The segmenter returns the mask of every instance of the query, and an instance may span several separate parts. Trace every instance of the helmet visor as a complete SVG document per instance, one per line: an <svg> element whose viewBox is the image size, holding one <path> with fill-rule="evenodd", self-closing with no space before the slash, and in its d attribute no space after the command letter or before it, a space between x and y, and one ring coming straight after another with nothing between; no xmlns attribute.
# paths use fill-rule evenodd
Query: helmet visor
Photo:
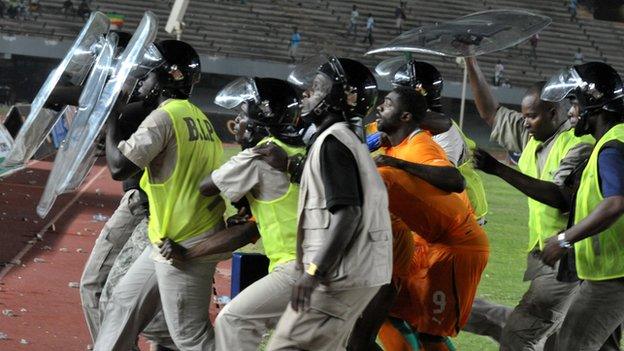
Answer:
<svg viewBox="0 0 624 351"><path fill-rule="evenodd" d="M162 55L155 45L152 43L147 46L147 47L143 57L140 62L137 68L132 72L132 76L138 79L144 78L146 75L163 64L164 63L164 59Z"/></svg>
<svg viewBox="0 0 624 351"><path fill-rule="evenodd" d="M302 63L297 65L293 71L288 76L287 81L303 90L307 90L311 88L318 73L322 73L324 74L333 81L340 82L346 81L344 71L337 57L320 54L305 59Z"/></svg>
<svg viewBox="0 0 624 351"><path fill-rule="evenodd" d="M241 77L231 82L218 92L215 98L214 103L220 106L228 109L232 109L240 105L246 101L260 102L260 97L254 79L249 77Z"/></svg>
<svg viewBox="0 0 624 351"><path fill-rule="evenodd" d="M330 93L334 83L346 81L344 71L339 61L336 57L320 54L308 58L294 68L288 77L287 81L305 91L301 101L301 112L302 116L306 116L324 100Z"/></svg>
<svg viewBox="0 0 624 351"><path fill-rule="evenodd" d="M399 56L397 57L390 58L381 62L375 67L375 71L378 76L388 79L392 79L398 71L406 65L406 61L404 57Z"/></svg>
<svg viewBox="0 0 624 351"><path fill-rule="evenodd" d="M421 27L403 33L383 46L365 53L370 54L395 51L424 53L452 57L462 57L477 56L502 50L520 44L549 25L552 20L548 17L520 10L491 10L471 14L449 21Z"/></svg>
<svg viewBox="0 0 624 351"><path fill-rule="evenodd" d="M552 76L550 78L545 85L541 94L541 99L545 101L559 102L566 98L574 90L585 85L585 83L578 73L574 68L566 68L561 70Z"/></svg>

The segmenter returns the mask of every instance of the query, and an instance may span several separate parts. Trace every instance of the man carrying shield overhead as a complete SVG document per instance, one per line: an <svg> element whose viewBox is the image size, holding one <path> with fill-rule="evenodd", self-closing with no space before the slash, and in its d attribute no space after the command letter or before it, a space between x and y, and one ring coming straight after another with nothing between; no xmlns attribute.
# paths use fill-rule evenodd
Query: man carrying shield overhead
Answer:
<svg viewBox="0 0 624 351"><path fill-rule="evenodd" d="M520 172L504 166L480 149L475 154L476 166L485 172L498 175L529 197L529 241L525 281L531 281L531 285L502 328L501 350L512 350L539 349L544 340L559 329L572 297L578 287L577 282L561 282L556 280L557 270L543 264L539 259L539 252L544 246L544 241L551 235L565 228L568 218L570 196L565 196L560 190L566 177L579 165L585 161L591 152L593 140L587 137L581 138L574 136L572 127L567 119L567 110L563 103L543 101L539 98L545 82L539 82L528 89L522 101L522 113L507 108L498 104L474 58L467 58L468 74L476 104L482 118L493 127L491 138L508 150L522 153L519 163ZM490 308L494 310L506 307L492 304ZM530 322L533 328L525 328Z"/></svg>
<svg viewBox="0 0 624 351"><path fill-rule="evenodd" d="M624 222L624 86L618 73L610 66L601 62L591 62L565 69L553 76L544 87L541 98L548 101L560 101L571 95L578 103L578 121L574 129L575 136L591 135L598 141L583 172L571 215L573 225L559 232L545 240L545 245L541 258L545 264L553 267L566 252L574 248L577 275L582 281L578 293L573 297L557 339L558 350L599 350L624 319Z"/></svg>

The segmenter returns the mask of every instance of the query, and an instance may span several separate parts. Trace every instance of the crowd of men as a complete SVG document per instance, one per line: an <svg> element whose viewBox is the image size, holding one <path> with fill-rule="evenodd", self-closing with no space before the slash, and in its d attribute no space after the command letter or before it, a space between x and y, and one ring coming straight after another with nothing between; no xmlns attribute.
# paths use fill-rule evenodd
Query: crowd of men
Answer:
<svg viewBox="0 0 624 351"><path fill-rule="evenodd" d="M369 68L355 60L322 55L297 65L287 80L247 76L234 80L218 93L214 103L236 112L236 140L243 149L221 165L222 145L208 117L188 99L201 75L199 56L191 46L175 39L154 43L164 61L141 80L132 98L107 125L106 156L112 177L124 183L124 197L97 239L81 280L83 309L96 350L133 350L141 333L160 350L255 350L268 339L266 350L454 350L450 338L463 330L495 338L503 350L619 350L619 327L624 321L624 86L616 71L605 63L592 62L564 69L548 82L536 82L523 97L520 112L499 105L474 57L466 59L471 86L480 115L492 128L491 138L510 151L522 152L518 169L508 167L477 147L444 112L441 103L443 80L435 66L410 59L389 77L395 88L378 102L377 82ZM475 169L496 175L527 195L529 202L529 241L525 278L531 285L514 309L474 298L491 250L484 229L488 209L483 183ZM268 274L242 291L218 315L213 328L208 312L216 263L230 257L232 251L260 239L270 263ZM237 207L238 213L224 221L225 199ZM361 119L373 114L376 121L364 127Z"/></svg>

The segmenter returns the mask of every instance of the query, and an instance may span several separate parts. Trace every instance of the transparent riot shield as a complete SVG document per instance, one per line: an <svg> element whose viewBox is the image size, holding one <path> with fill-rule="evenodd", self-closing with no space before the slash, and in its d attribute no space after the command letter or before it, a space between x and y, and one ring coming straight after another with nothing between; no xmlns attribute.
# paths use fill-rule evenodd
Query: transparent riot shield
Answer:
<svg viewBox="0 0 624 351"><path fill-rule="evenodd" d="M471 14L454 20L421 27L405 32L381 47L369 51L365 54L373 54L387 52L414 52L453 57L465 57L476 56L503 50L521 43L542 30L551 23L551 18L521 10L491 10Z"/></svg>
<svg viewBox="0 0 624 351"><path fill-rule="evenodd" d="M31 158L49 133L58 119L59 115L44 113L44 106L53 90L63 78L73 85L81 85L84 81L92 66L100 48L98 44L103 35L109 31L109 18L101 12L94 12L89 19L63 60L48 76L32 103L30 113L15 139L14 146L2 165L6 167L11 167L22 165Z"/></svg>
<svg viewBox="0 0 624 351"><path fill-rule="evenodd" d="M13 146L14 141L12 137L9 132L3 124L0 124L0 162L2 162L8 155ZM14 172L14 171L22 168L22 166L18 166L10 169L0 167L0 176L10 173Z"/></svg>
<svg viewBox="0 0 624 351"><path fill-rule="evenodd" d="M128 84L128 80L136 80L131 74L140 67L150 44L154 41L157 33L157 20L155 15L148 11L144 15L137 29L126 48L119 57L110 76L103 87L95 103L87 96L94 93L84 89L81 98L80 108L74 119L67 138L58 151L53 168L36 211L41 217L45 217L59 194L75 189L83 180L94 161L94 144L113 108L125 87L130 90L124 93L122 98L127 98L135 84ZM113 60L114 45L107 41L107 52L111 52L108 59Z"/></svg>
<svg viewBox="0 0 624 351"><path fill-rule="evenodd" d="M89 78L87 80L80 96L78 110L70 117L71 123L66 139L62 141L57 152L52 170L49 176L37 210L39 215L44 218L57 196L62 193L60 186L64 178L64 174L67 170L63 168L71 161L67 159L68 155L67 149L69 146L69 140L78 137L75 132L88 123L88 116L94 108L106 83L112 62L117 40L117 36L113 34L108 36L106 40L102 39L102 47ZM59 115L68 115L74 111L73 107L67 106ZM40 214L40 208L44 209Z"/></svg>

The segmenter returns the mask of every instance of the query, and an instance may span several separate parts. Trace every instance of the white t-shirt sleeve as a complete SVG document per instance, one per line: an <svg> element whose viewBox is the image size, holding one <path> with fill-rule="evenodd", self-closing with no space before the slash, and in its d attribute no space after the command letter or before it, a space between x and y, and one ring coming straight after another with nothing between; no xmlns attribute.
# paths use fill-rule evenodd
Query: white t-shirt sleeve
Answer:
<svg viewBox="0 0 624 351"><path fill-rule="evenodd" d="M443 148L449 160L454 166L458 165L464 153L465 148L465 144L460 132L455 125L452 125L450 129L446 132L436 135L432 137L435 142Z"/></svg>
<svg viewBox="0 0 624 351"><path fill-rule="evenodd" d="M261 180L261 169L257 166L261 161L254 158L255 156L251 149L246 149L231 158L219 168L214 171L211 176L214 183L219 189L222 195L231 201L238 201L254 188Z"/></svg>

